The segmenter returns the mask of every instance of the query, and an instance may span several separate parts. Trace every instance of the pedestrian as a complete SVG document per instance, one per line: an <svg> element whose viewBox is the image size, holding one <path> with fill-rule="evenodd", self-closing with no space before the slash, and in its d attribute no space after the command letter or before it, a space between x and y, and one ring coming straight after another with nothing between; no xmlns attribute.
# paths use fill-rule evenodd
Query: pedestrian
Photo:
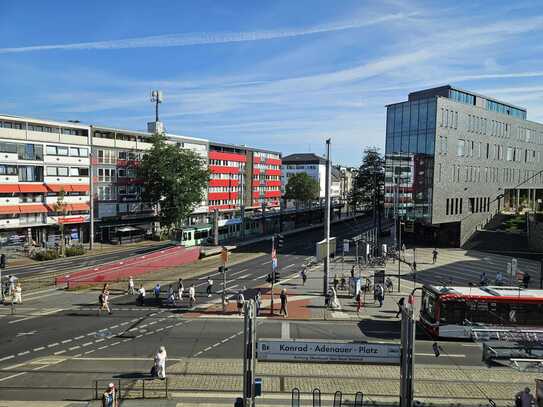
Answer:
<svg viewBox="0 0 543 407"><path fill-rule="evenodd" d="M146 292L145 289L142 284L140 284L140 288L138 290L138 295L137 300L140 306L142 306L144 305Z"/></svg>
<svg viewBox="0 0 543 407"><path fill-rule="evenodd" d="M110 383L107 388L104 392L102 396L102 407L116 407L116 392L115 387L113 383Z"/></svg>
<svg viewBox="0 0 543 407"><path fill-rule="evenodd" d="M353 265L351 269L351 279L354 279L355 275L355 265Z"/></svg>
<svg viewBox="0 0 543 407"><path fill-rule="evenodd" d="M262 297L260 288L256 290L258 291L257 292L255 296L256 315L257 316L261 315L260 314L261 303Z"/></svg>
<svg viewBox="0 0 543 407"><path fill-rule="evenodd" d="M244 296L242 292L243 291L239 291L236 298L237 304L238 314L241 315L242 315L244 302L245 302Z"/></svg>
<svg viewBox="0 0 543 407"><path fill-rule="evenodd" d="M344 275L342 274L340 282L340 289L342 290L346 290L346 279Z"/></svg>
<svg viewBox="0 0 543 407"><path fill-rule="evenodd" d="M17 284L14 291L14 295L13 302L18 304L22 304L22 288L20 282L17 282Z"/></svg>
<svg viewBox="0 0 543 407"><path fill-rule="evenodd" d="M180 277L177 284L178 296L179 301L182 301L184 289L184 285L182 280Z"/></svg>
<svg viewBox="0 0 543 407"><path fill-rule="evenodd" d="M486 272L483 271L480 276L480 281L479 285L482 286L486 286L487 284L488 278L487 280Z"/></svg>
<svg viewBox="0 0 543 407"><path fill-rule="evenodd" d="M302 280L302 284L304 287L307 280L307 273L305 269L303 269L301 274Z"/></svg>
<svg viewBox="0 0 543 407"><path fill-rule="evenodd" d="M128 284L128 288L127 293L131 295L134 295L135 293L134 286L134 282L132 276L130 276L129 279Z"/></svg>
<svg viewBox="0 0 543 407"><path fill-rule="evenodd" d="M401 247L402 252L405 252L406 250L406 246L404 242Z"/></svg>
<svg viewBox="0 0 543 407"><path fill-rule="evenodd" d="M166 362L167 354L164 346L161 346L157 352L154 359L156 372L157 376L163 381L166 377Z"/></svg>
<svg viewBox="0 0 543 407"><path fill-rule="evenodd" d="M392 293L393 291L393 283L390 277L387 277L385 281L385 285L387 292Z"/></svg>
<svg viewBox="0 0 543 407"><path fill-rule="evenodd" d="M495 285L497 286L501 286L503 283L503 275L501 271L498 271L495 278Z"/></svg>
<svg viewBox="0 0 543 407"><path fill-rule="evenodd" d="M357 312L358 315L362 306L362 299L361 290L359 290L356 296Z"/></svg>
<svg viewBox="0 0 543 407"><path fill-rule="evenodd" d="M341 308L341 304L340 303L337 295L337 291L333 288L332 289L331 307L335 309L339 309Z"/></svg>
<svg viewBox="0 0 543 407"><path fill-rule="evenodd" d="M189 296L189 307L193 307L193 306L196 302L195 294L195 290L194 283L192 283L189 288L188 294Z"/></svg>
<svg viewBox="0 0 543 407"><path fill-rule="evenodd" d="M518 407L532 407L536 405L536 401L534 397L531 393L529 387L527 387L523 390L516 394L515 399L515 406Z"/></svg>
<svg viewBox="0 0 543 407"><path fill-rule="evenodd" d="M103 289L100 295L99 296L99 307L98 314L100 315L101 311L105 310L106 311L110 314L112 313L109 306L109 292L108 285L106 284Z"/></svg>
<svg viewBox="0 0 543 407"><path fill-rule="evenodd" d="M417 265L416 261L413 261L412 265L412 269L415 274L417 271Z"/></svg>
<svg viewBox="0 0 543 407"><path fill-rule="evenodd" d="M383 305L384 299L384 289L380 283L377 287L378 292L377 296L378 298L379 304L380 309Z"/></svg>
<svg viewBox="0 0 543 407"><path fill-rule="evenodd" d="M172 285L170 283L168 291L167 304L171 306L175 305L175 293Z"/></svg>
<svg viewBox="0 0 543 407"><path fill-rule="evenodd" d="M432 258L433 264L435 264L437 260L438 252L436 248L434 248L434 250L432 252Z"/></svg>
<svg viewBox="0 0 543 407"><path fill-rule="evenodd" d="M334 274L333 285L333 286L336 291L339 284L339 281L336 274L335 276Z"/></svg>
<svg viewBox="0 0 543 407"><path fill-rule="evenodd" d="M155 300L157 303L160 301L161 288L160 283L157 283L154 288L154 292Z"/></svg>
<svg viewBox="0 0 543 407"><path fill-rule="evenodd" d="M525 272L523 278L523 284L525 288L528 288L529 286L529 284L531 277L529 273Z"/></svg>
<svg viewBox="0 0 543 407"><path fill-rule="evenodd" d="M209 275L207 278L207 286L206 290L208 297L211 297L212 293L213 283L213 281Z"/></svg>
<svg viewBox="0 0 543 407"><path fill-rule="evenodd" d="M331 307L331 304L332 290L333 289L329 288L325 295L325 307L327 308Z"/></svg>
<svg viewBox="0 0 543 407"><path fill-rule="evenodd" d="M11 296L12 296L15 289L17 278L16 276L12 275L11 275L8 277L9 287L8 295Z"/></svg>
<svg viewBox="0 0 543 407"><path fill-rule="evenodd" d="M396 315L396 318L398 318L401 313L405 303L405 298L403 297L401 297L398 302L397 304L398 306L398 311Z"/></svg>
<svg viewBox="0 0 543 407"><path fill-rule="evenodd" d="M286 288L283 288L281 291L280 296L281 306L280 310L280 314L284 314L283 315L284 318L288 317L288 305L287 292Z"/></svg>

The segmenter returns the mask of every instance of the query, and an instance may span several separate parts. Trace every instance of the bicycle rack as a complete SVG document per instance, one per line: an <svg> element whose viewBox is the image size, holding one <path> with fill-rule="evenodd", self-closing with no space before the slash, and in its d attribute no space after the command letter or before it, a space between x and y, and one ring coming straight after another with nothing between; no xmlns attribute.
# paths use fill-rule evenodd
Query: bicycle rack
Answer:
<svg viewBox="0 0 543 407"><path fill-rule="evenodd" d="M357 392L355 395L354 407L362 407L363 405L363 393L361 392Z"/></svg>
<svg viewBox="0 0 543 407"><path fill-rule="evenodd" d="M313 401L313 407L321 407L321 394L320 389L316 388L313 391L312 397Z"/></svg>
<svg viewBox="0 0 543 407"><path fill-rule="evenodd" d="M293 388L291 393L292 395L291 406L294 407L300 407L300 390L297 388Z"/></svg>
<svg viewBox="0 0 543 407"><path fill-rule="evenodd" d="M342 392L340 391L336 391L334 395L334 399L333 406L336 407L341 407L342 403Z"/></svg>

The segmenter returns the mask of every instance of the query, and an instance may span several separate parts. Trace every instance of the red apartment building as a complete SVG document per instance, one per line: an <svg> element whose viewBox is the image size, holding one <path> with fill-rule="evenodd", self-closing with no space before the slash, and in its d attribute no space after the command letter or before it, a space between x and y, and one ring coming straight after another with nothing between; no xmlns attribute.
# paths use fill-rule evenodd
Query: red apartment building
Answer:
<svg viewBox="0 0 543 407"><path fill-rule="evenodd" d="M209 168L211 173L208 191L208 205L209 211L218 210L230 210L238 208L243 204L246 208L259 207L264 204L268 207L276 207L280 206L281 188L281 156L278 152L256 149L250 147L215 143L211 142L209 146Z"/></svg>

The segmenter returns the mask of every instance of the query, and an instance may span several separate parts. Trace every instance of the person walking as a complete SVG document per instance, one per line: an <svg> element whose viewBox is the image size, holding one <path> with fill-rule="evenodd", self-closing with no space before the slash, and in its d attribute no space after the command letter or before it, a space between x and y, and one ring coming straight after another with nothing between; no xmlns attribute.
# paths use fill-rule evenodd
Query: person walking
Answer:
<svg viewBox="0 0 543 407"><path fill-rule="evenodd" d="M129 295L133 295L135 294L134 283L132 276L130 276L129 279L128 284L128 288L127 292Z"/></svg>
<svg viewBox="0 0 543 407"><path fill-rule="evenodd" d="M338 281L337 275L334 275L333 283L333 287L337 292L337 288L339 284L339 279Z"/></svg>
<svg viewBox="0 0 543 407"><path fill-rule="evenodd" d="M351 276L351 279L354 279L355 275L355 265L353 265L350 272Z"/></svg>
<svg viewBox="0 0 543 407"><path fill-rule="evenodd" d="M403 297L401 297L398 302L397 304L398 306L398 311L395 317L398 318L401 313L405 303L405 298Z"/></svg>
<svg viewBox="0 0 543 407"><path fill-rule="evenodd" d="M157 376L163 381L166 377L166 361L167 355L166 350L164 346L160 346L160 347L156 354L154 359L156 372Z"/></svg>
<svg viewBox="0 0 543 407"><path fill-rule="evenodd" d="M501 271L498 271L495 278L495 285L497 286L501 286L503 283L503 275Z"/></svg>
<svg viewBox="0 0 543 407"><path fill-rule="evenodd" d="M260 314L261 305L262 297L260 288L259 287L255 296L255 302L256 312L256 316L259 316Z"/></svg>
<svg viewBox="0 0 543 407"><path fill-rule="evenodd" d="M304 268L301 273L302 280L302 284L304 287L307 280L307 273L305 268Z"/></svg>
<svg viewBox="0 0 543 407"><path fill-rule="evenodd" d="M181 278L179 278L177 285L178 297L178 299L181 303L183 296L184 290L184 286L183 282Z"/></svg>
<svg viewBox="0 0 543 407"><path fill-rule="evenodd" d="M240 315L242 315L243 311L243 307L245 300L242 291L239 291L236 298L238 313Z"/></svg>
<svg viewBox="0 0 543 407"><path fill-rule="evenodd" d="M361 290L359 290L356 296L357 314L359 314L362 306L362 299Z"/></svg>
<svg viewBox="0 0 543 407"><path fill-rule="evenodd" d="M10 275L8 278L9 287L8 294L10 296L12 296L16 287L17 277L13 275Z"/></svg>
<svg viewBox="0 0 543 407"><path fill-rule="evenodd" d="M13 302L18 304L22 304L22 288L20 282L17 282L14 292Z"/></svg>
<svg viewBox="0 0 543 407"><path fill-rule="evenodd" d="M412 270L415 274L417 271L417 265L416 261L413 261L412 266Z"/></svg>
<svg viewBox="0 0 543 407"><path fill-rule="evenodd" d="M110 308L109 305L109 288L108 284L105 284L101 293L99 296L99 303L100 305L98 314L100 315L101 311L105 310L106 311L110 314L112 313Z"/></svg>
<svg viewBox="0 0 543 407"><path fill-rule="evenodd" d="M384 289L382 285L380 283L377 287L378 292L377 294L377 298L379 302L379 305L380 309L383 305L384 301Z"/></svg>
<svg viewBox="0 0 543 407"><path fill-rule="evenodd" d="M531 277L527 272L525 272L523 278L523 282L524 288L528 288L529 286L530 281Z"/></svg>
<svg viewBox="0 0 543 407"><path fill-rule="evenodd" d="M486 272L483 271L480 276L480 280L479 285L482 286L486 286L488 282L488 279L486 275Z"/></svg>
<svg viewBox="0 0 543 407"><path fill-rule="evenodd" d="M116 407L116 391L115 387L113 383L110 383L107 388L102 395L102 407Z"/></svg>
<svg viewBox="0 0 543 407"><path fill-rule="evenodd" d="M212 293L213 285L213 281L209 275L207 278L207 285L206 290L208 297L211 297Z"/></svg>
<svg viewBox="0 0 543 407"><path fill-rule="evenodd" d="M189 288L188 294L189 296L189 307L193 307L193 306L196 302L195 294L195 290L194 283L192 283Z"/></svg>
<svg viewBox="0 0 543 407"><path fill-rule="evenodd" d="M137 301L140 306L143 306L145 301L146 292L145 289L142 284L140 284L140 288L138 290L138 294Z"/></svg>
<svg viewBox="0 0 543 407"><path fill-rule="evenodd" d="M281 291L280 296L281 306L280 310L280 314L283 314L283 317L286 318L288 317L288 305L287 292L286 288L283 288Z"/></svg>
<svg viewBox="0 0 543 407"><path fill-rule="evenodd" d="M157 283L154 288L154 292L155 300L158 304L160 300L161 288L160 283Z"/></svg>
<svg viewBox="0 0 543 407"><path fill-rule="evenodd" d="M438 254L438 252L436 248L434 248L434 250L432 252L432 260L433 264L435 264L437 260Z"/></svg>
<svg viewBox="0 0 543 407"><path fill-rule="evenodd" d="M523 391L521 391L515 395L515 406L518 407L533 407L536 405L536 401L533 395L530 391L530 387L526 387Z"/></svg>

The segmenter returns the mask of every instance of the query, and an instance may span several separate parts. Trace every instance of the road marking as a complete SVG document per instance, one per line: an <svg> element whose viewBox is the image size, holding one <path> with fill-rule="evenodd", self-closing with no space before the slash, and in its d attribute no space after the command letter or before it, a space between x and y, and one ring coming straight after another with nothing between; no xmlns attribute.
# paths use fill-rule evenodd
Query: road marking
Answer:
<svg viewBox="0 0 543 407"><path fill-rule="evenodd" d="M30 353L30 351L23 351L25 352L20 352L16 355L19 356L23 356Z"/></svg>
<svg viewBox="0 0 543 407"><path fill-rule="evenodd" d="M78 349L82 346L77 346L79 345L72 347L69 348L69 351L72 351L76 349Z"/></svg>
<svg viewBox="0 0 543 407"><path fill-rule="evenodd" d="M88 342L86 343L85 343L81 346L84 347L94 344L92 343L94 342Z"/></svg>
<svg viewBox="0 0 543 407"><path fill-rule="evenodd" d="M57 343L56 341L55 343L47 345L48 348L54 347L59 345L58 341Z"/></svg>
<svg viewBox="0 0 543 407"><path fill-rule="evenodd" d="M15 355L11 355L4 357L0 359L0 363L1 362L11 359L15 357Z"/></svg>
<svg viewBox="0 0 543 407"><path fill-rule="evenodd" d="M242 276L236 278L236 280L242 280L250 276L250 274L246 274Z"/></svg>
<svg viewBox="0 0 543 407"><path fill-rule="evenodd" d="M17 337L21 336L25 336L34 335L37 331L35 330L33 331L17 333Z"/></svg>
<svg viewBox="0 0 543 407"><path fill-rule="evenodd" d="M34 352L40 351L46 348L43 346L40 347L36 348L33 349Z"/></svg>
<svg viewBox="0 0 543 407"><path fill-rule="evenodd" d="M263 263L259 264L261 265L265 265L273 263L271 262L273 261L268 261Z"/></svg>
<svg viewBox="0 0 543 407"><path fill-rule="evenodd" d="M468 356L461 354L444 354L443 357L461 358L465 358ZM435 357L435 354L433 353L415 353L416 356L430 356Z"/></svg>
<svg viewBox="0 0 543 407"><path fill-rule="evenodd" d="M6 377L0 379L0 382L14 378L22 375L26 374L26 372L22 372Z"/></svg>
<svg viewBox="0 0 543 407"><path fill-rule="evenodd" d="M73 340L71 339L67 339L60 342L64 344L71 342Z"/></svg>
<svg viewBox="0 0 543 407"><path fill-rule="evenodd" d="M287 321L282 321L281 328L281 339L290 339L290 323Z"/></svg>
<svg viewBox="0 0 543 407"><path fill-rule="evenodd" d="M16 320L10 321L7 323L12 324L40 317L49 315L63 311L65 309L54 309L54 310L43 312L39 313L39 314Z"/></svg>
<svg viewBox="0 0 543 407"><path fill-rule="evenodd" d="M66 350L60 350L62 351L58 351L53 354L56 355L62 354L66 352Z"/></svg>
<svg viewBox="0 0 543 407"><path fill-rule="evenodd" d="M290 264L290 265L283 267L283 270L287 269L296 265L297 264Z"/></svg>
<svg viewBox="0 0 543 407"><path fill-rule="evenodd" d="M85 337L86 336L82 335L77 337L73 338L76 340L77 340L81 339Z"/></svg>
<svg viewBox="0 0 543 407"><path fill-rule="evenodd" d="M260 276L259 276L254 279L259 279L267 277L267 274L265 274Z"/></svg>

